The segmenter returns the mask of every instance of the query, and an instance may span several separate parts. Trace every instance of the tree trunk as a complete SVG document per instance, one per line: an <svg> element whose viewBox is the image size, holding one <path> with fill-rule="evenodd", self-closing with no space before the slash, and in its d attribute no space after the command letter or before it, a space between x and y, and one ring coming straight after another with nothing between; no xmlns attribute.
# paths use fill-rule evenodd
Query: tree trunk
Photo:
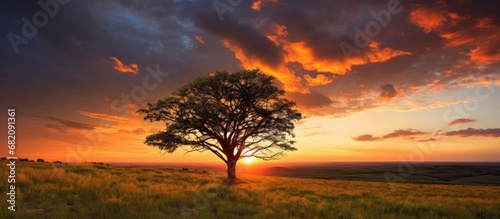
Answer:
<svg viewBox="0 0 500 219"><path fill-rule="evenodd" d="M237 178L236 177L236 160L228 160L227 165L227 175L226 183L231 184L235 182Z"/></svg>

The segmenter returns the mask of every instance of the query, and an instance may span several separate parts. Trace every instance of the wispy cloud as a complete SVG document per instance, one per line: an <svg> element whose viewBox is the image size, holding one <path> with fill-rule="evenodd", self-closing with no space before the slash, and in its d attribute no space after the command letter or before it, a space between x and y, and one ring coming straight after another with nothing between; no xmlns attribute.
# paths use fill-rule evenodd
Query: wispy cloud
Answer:
<svg viewBox="0 0 500 219"><path fill-rule="evenodd" d="M364 134L353 138L352 139L356 141L374 141L381 140L380 137L374 137L373 135L369 134Z"/></svg>
<svg viewBox="0 0 500 219"><path fill-rule="evenodd" d="M126 121L128 119L126 118L121 116L117 116L108 114L91 112L85 111L76 111L79 113L84 116L96 119L105 120L107 121L118 122Z"/></svg>
<svg viewBox="0 0 500 219"><path fill-rule="evenodd" d="M354 137L353 140L358 141L374 141L390 139L397 138L402 138L414 140L415 136L419 136L427 134L427 133L413 129L400 129L379 137L376 137L370 134L366 134L358 136L359 137Z"/></svg>
<svg viewBox="0 0 500 219"><path fill-rule="evenodd" d="M492 138L500 137L500 128L477 129L472 128L467 128L469 129L465 129L456 131L450 131L443 134L444 135L448 136L467 137L494 137Z"/></svg>
<svg viewBox="0 0 500 219"><path fill-rule="evenodd" d="M89 124L77 122L69 120L62 119L50 116L34 116L34 117L47 119L53 121L60 123L58 124L60 125L48 124L47 127L55 129L60 131L66 128L70 128L84 130L91 130L95 128L94 126Z"/></svg>
<svg viewBox="0 0 500 219"><path fill-rule="evenodd" d="M134 128L129 130L127 129L121 129L117 132L122 133L131 134L142 135L146 133L147 133L145 129L141 128Z"/></svg>
<svg viewBox="0 0 500 219"><path fill-rule="evenodd" d="M367 142L372 141L377 141L391 139L400 138L420 142L436 141L437 140L436 136L444 136L467 137L494 137L492 138L500 137L500 128L476 129L473 128L463 129L464 130L450 131L444 132L442 131L434 133L424 132L413 129L396 130L388 134L378 137L374 136L370 134L365 134L355 137L351 138L356 141L363 141ZM427 138L421 139L416 139L417 136L427 136Z"/></svg>
<svg viewBox="0 0 500 219"><path fill-rule="evenodd" d="M138 72L138 64L134 63L128 64L129 65L123 64L118 58L111 56L108 58L112 61L113 65L113 69L118 71L122 73L130 73L136 75Z"/></svg>
<svg viewBox="0 0 500 219"><path fill-rule="evenodd" d="M452 121L447 125L450 125L463 124L475 122L477 120L469 119L456 119Z"/></svg>
<svg viewBox="0 0 500 219"><path fill-rule="evenodd" d="M204 39L200 36L198 35L194 35L194 39L199 43L201 44L205 44L205 43Z"/></svg>

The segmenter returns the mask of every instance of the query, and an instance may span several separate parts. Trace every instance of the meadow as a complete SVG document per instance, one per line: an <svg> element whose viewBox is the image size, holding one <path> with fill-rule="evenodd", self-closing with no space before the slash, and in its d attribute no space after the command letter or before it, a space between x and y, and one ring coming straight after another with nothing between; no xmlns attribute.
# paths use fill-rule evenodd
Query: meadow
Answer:
<svg viewBox="0 0 500 219"><path fill-rule="evenodd" d="M474 162L428 162L407 166L403 166L397 162L360 162L356 163L350 162L342 163L305 163L301 165L293 165L293 164L262 168L261 167L260 174L275 176L283 176L299 178L307 178L345 180L370 181L387 182L387 172L401 176L405 176L398 180L394 179L390 179L398 182L402 181L408 183L436 184L473 185L500 185L500 163Z"/></svg>
<svg viewBox="0 0 500 219"><path fill-rule="evenodd" d="M229 187L221 183L225 177L224 172L210 172L190 169L186 170L171 168L137 168L117 167L95 164L82 164L78 165L26 162L17 163L16 183L17 191L16 212L7 211L6 195L0 203L0 218L500 218L500 185L462 185L398 183L392 191L386 183L349 180L305 179L297 178L240 174L241 183ZM2 159L0 174L0 192L5 195L8 187L6 161Z"/></svg>

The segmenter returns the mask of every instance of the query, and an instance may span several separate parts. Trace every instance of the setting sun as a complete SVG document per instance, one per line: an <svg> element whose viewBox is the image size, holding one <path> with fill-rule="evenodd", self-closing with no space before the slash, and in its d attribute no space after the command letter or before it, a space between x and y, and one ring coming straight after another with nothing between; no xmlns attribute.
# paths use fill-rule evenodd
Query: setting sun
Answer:
<svg viewBox="0 0 500 219"><path fill-rule="evenodd" d="M246 164L248 164L253 163L254 159L254 157L246 157L242 159Z"/></svg>

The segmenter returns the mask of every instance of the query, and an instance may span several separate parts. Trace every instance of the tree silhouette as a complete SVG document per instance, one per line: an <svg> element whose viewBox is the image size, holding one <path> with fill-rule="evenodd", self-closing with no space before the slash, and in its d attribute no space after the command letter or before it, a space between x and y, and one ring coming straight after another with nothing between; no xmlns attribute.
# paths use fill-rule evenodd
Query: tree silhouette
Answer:
<svg viewBox="0 0 500 219"><path fill-rule="evenodd" d="M227 177L226 182L233 183L236 179L236 165L239 158L254 157L266 160L278 159L287 151L295 150L293 138L294 123L302 118L300 113L294 108L295 103L283 97L284 91L273 85L273 77L264 75L258 70L244 70L230 74L224 71L205 77L201 77L175 91L172 96L158 101L154 104L148 103L147 107L137 111L145 115L144 120L159 121L166 123L166 129L156 133L148 135L145 140L145 144L172 153L181 147L187 147L187 152L199 152L210 151L224 161L227 166Z"/></svg>

